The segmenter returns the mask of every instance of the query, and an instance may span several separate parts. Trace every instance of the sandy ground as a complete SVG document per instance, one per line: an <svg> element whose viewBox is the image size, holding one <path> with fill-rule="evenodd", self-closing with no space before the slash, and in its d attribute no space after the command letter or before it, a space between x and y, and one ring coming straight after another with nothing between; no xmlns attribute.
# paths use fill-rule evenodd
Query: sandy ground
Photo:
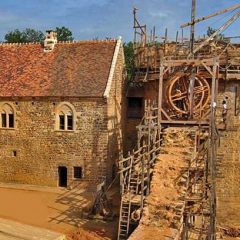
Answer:
<svg viewBox="0 0 240 240"><path fill-rule="evenodd" d="M81 232L82 239L90 240L91 239L113 239L116 234L116 222L118 221L108 223L101 220L90 220L82 218L82 210L88 206L93 198L92 194L86 193L82 190L62 190L50 191L42 189L38 191L17 189L4 187L1 184L0 191L0 217L3 218L13 220L18 222L48 229L66 234L68 236L72 236L74 240L81 239L77 237L79 231ZM80 226L82 230L77 230ZM88 230L95 232L93 233L89 232ZM84 235L87 238L83 238Z"/></svg>
<svg viewBox="0 0 240 240"><path fill-rule="evenodd" d="M233 240L240 239L240 197L227 197L229 198L218 199L218 200L221 204L219 208L218 209L217 216L217 220L219 224L219 229L224 237L225 240ZM232 237L228 236L233 234L231 232L226 233L223 229L227 229L228 230L229 228L233 228L233 232L239 237Z"/></svg>
<svg viewBox="0 0 240 240"><path fill-rule="evenodd" d="M221 201L221 205L222 207L218 209L218 220L219 222L228 226L239 228L240 228L240 197L229 197L226 199L227 198L222 199L218 199L218 201ZM224 206L227 206L227 208L225 207L224 209Z"/></svg>
<svg viewBox="0 0 240 240"><path fill-rule="evenodd" d="M174 220L175 213L174 210L174 206L179 202L179 198L182 191L181 186L177 184L177 180L182 175L181 171L183 167L187 167L192 154L192 147L193 143L192 140L185 131L179 132L179 130L171 128L166 134L164 144L162 148L162 152L159 156L155 164L153 177L151 183L151 188L150 195L146 198L147 205L144 209L143 215L139 225L130 237L131 240L147 240L172 239L177 233L178 226L177 228L178 221Z"/></svg>
<svg viewBox="0 0 240 240"><path fill-rule="evenodd" d="M55 232L42 228L35 227L28 225L9 220L0 218L0 239L3 240L24 240L22 239L28 240L32 239L37 240L66 240L66 238L64 234Z"/></svg>
<svg viewBox="0 0 240 240"><path fill-rule="evenodd" d="M83 204L87 202L87 200L83 198L74 208L70 210L69 204L73 205L71 197L74 193L68 194L68 192L61 193L63 194L56 193L33 191L29 191L14 189L0 188L0 217L9 219L21 222L28 224L45 228L57 231L60 231L65 233L75 228L77 224L84 224L84 220L80 220L80 212L78 213L77 205Z"/></svg>

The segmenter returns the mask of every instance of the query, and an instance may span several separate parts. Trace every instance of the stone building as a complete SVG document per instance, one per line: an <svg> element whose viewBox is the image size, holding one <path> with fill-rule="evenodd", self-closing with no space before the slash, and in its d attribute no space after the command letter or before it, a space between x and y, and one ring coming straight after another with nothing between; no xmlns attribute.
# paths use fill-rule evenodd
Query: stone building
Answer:
<svg viewBox="0 0 240 240"><path fill-rule="evenodd" d="M124 107L123 99L125 74L124 65L124 54L121 39L117 40L66 42L57 42L56 35L49 31L44 44L37 43L23 44L0 44L0 170L0 181L53 186L69 186L83 180L98 184L106 180L110 181L114 174L116 162L122 150L123 111Z"/></svg>

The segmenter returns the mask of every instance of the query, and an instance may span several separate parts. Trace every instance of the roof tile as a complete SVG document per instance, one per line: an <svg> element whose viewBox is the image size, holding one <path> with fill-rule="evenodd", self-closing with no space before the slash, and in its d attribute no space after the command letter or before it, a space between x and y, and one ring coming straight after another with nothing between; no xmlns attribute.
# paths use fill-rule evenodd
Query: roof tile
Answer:
<svg viewBox="0 0 240 240"><path fill-rule="evenodd" d="M40 43L30 44L4 44L0 45L0 97L6 97L15 96L19 97L30 96L38 97L45 96L65 96L82 97L86 96L98 97L102 97L106 86L116 44L116 40L104 41L96 41L82 41L69 43L65 42L57 43L53 51L47 53L43 51L43 47Z"/></svg>

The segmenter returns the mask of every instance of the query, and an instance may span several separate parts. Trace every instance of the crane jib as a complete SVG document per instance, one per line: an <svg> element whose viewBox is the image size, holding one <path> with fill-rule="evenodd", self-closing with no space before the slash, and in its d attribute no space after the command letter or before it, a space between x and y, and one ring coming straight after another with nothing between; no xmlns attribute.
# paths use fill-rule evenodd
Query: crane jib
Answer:
<svg viewBox="0 0 240 240"><path fill-rule="evenodd" d="M237 5L234 5L228 8L226 8L217 12L203 17L196 19L195 20L181 25L180 27L183 28L190 26L196 23L198 23L202 21L206 20L212 17L219 16L217 15L223 14L230 11L234 10L238 8L240 8L240 4L235 4Z"/></svg>

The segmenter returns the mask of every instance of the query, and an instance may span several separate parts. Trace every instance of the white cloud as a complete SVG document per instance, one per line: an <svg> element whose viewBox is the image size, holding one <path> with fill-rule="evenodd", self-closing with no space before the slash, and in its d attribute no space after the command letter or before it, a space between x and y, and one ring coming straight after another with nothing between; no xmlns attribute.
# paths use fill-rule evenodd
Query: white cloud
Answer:
<svg viewBox="0 0 240 240"><path fill-rule="evenodd" d="M156 12L157 11L153 11L149 13L150 15L151 16L155 18L166 18L170 16L171 12L169 11L163 11L165 12L160 11Z"/></svg>

